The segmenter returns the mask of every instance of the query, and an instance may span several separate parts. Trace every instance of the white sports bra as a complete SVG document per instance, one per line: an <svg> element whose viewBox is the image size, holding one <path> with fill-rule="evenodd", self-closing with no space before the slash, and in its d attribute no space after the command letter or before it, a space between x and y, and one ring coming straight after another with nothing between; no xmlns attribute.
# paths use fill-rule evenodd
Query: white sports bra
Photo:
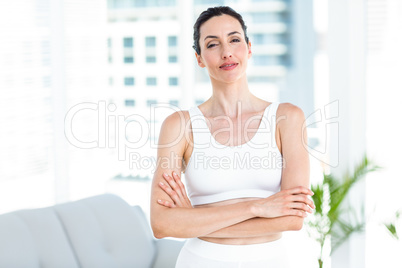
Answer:
<svg viewBox="0 0 402 268"><path fill-rule="evenodd" d="M196 106L190 108L189 112L191 120L193 136L193 151L186 168L184 172L186 188L190 199L193 205L201 205L230 199L250 197L266 198L280 190L282 170L282 156L277 146L275 138L276 122L276 113L279 103L275 101L265 109L259 128L251 139L245 143L237 146L225 146L216 141L210 132L205 118L200 109Z"/></svg>

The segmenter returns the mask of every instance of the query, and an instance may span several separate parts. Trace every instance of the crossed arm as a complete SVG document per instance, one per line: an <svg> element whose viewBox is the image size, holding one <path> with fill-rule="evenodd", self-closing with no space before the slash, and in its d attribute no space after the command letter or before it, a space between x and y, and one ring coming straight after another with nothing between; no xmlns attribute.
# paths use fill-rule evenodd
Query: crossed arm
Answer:
<svg viewBox="0 0 402 268"><path fill-rule="evenodd" d="M309 183L309 167L308 154L302 143L306 140L306 133L303 128L304 114L299 108L290 104L281 104L276 117L285 119L277 123L281 141L284 164L282 175L281 191L269 197L258 200L247 201L229 205L214 207L192 208L180 179L182 158L184 154L184 138L177 140L179 130L183 134L180 126L184 126L183 121L183 114L176 113L168 117L162 126L159 144L168 146L159 146L158 151L158 163L163 164L163 159L169 159L168 167L158 166L153 179L151 199L151 223L155 237L162 238L167 236L184 238L195 237L247 237L258 236L290 230L298 230L302 227L304 218L314 205L308 197L312 192L308 189ZM172 152L181 157L171 157Z"/></svg>
<svg viewBox="0 0 402 268"><path fill-rule="evenodd" d="M259 236L291 230L300 230L302 226L302 219L307 216L307 212L312 212L311 208L315 205L305 196L313 194L307 188L301 187L296 187L291 189L282 191L274 196L268 201L271 208L278 209L276 218L273 213L270 218L258 217L252 218L221 229L203 236L205 237L228 238L238 238ZM174 201L160 200L156 201L162 206L170 208L192 208L191 203L187 196L185 188L179 176L174 171L171 176L168 174L163 174L165 181L158 184L169 196ZM290 206L296 216L280 216L287 213L286 206ZM285 200L293 200L298 201L293 204L289 201L287 205ZM265 206L258 209L266 209Z"/></svg>

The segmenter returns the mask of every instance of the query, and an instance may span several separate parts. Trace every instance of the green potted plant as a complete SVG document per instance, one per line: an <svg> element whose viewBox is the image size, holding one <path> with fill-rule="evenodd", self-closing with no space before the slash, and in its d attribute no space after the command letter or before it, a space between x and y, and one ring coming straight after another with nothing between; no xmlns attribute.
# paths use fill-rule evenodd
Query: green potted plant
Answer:
<svg viewBox="0 0 402 268"><path fill-rule="evenodd" d="M391 221L387 222L384 223L384 225L387 229L390 235L397 240L401 239L398 233L397 226L399 224L397 224L401 216L401 211L397 211L395 214L395 218Z"/></svg>
<svg viewBox="0 0 402 268"><path fill-rule="evenodd" d="M345 204L346 197L350 190L355 184L363 179L367 173L377 170L379 167L375 165L364 156L362 162L356 166L352 173L347 173L341 178L336 178L331 174L325 174L322 182L311 186L311 188L314 193L312 197L315 204L316 208L312 216L307 223L307 228L309 235L319 243L320 247L320 253L318 259L319 267L322 268L324 261L324 248L327 243L331 243L329 255L338 247L349 238L352 233L363 231L365 224L364 220L359 219L357 212Z"/></svg>

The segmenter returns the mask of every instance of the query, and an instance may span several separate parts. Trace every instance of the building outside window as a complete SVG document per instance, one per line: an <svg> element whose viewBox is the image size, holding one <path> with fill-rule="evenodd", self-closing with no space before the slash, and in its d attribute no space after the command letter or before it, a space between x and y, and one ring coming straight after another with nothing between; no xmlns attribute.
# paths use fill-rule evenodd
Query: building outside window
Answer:
<svg viewBox="0 0 402 268"><path fill-rule="evenodd" d="M121 1L111 0L113 1L108 1L108 8L110 9L114 9L135 8L139 8L166 7L172 7L176 5L176 0L162 0L164 1L158 0L134 0L126 1L128 0Z"/></svg>
<svg viewBox="0 0 402 268"><path fill-rule="evenodd" d="M156 57L154 56L147 56L146 59L146 63L156 63Z"/></svg>
<svg viewBox="0 0 402 268"><path fill-rule="evenodd" d="M124 57L124 63L133 63L134 61L134 57L130 56L131 57Z"/></svg>
<svg viewBox="0 0 402 268"><path fill-rule="evenodd" d="M133 38L131 37L127 37L123 38L123 44L125 48L132 48L133 46Z"/></svg>
<svg viewBox="0 0 402 268"><path fill-rule="evenodd" d="M126 99L125 102L125 106L128 107L134 107L135 105L135 100L133 99Z"/></svg>
<svg viewBox="0 0 402 268"><path fill-rule="evenodd" d="M112 39L110 38L107 39L108 51L108 62L111 63L112 63L113 59L112 60L112 55L111 51L112 47Z"/></svg>
<svg viewBox="0 0 402 268"><path fill-rule="evenodd" d="M171 100L170 99L169 104L173 106L177 106L178 108L179 102L178 100Z"/></svg>
<svg viewBox="0 0 402 268"><path fill-rule="evenodd" d="M284 65L284 63L281 59L281 57L272 55L253 55L253 62L255 66L271 66L280 65Z"/></svg>
<svg viewBox="0 0 402 268"><path fill-rule="evenodd" d="M157 104L158 103L157 100L153 99L149 99L151 100L147 100L147 106L149 107L154 104Z"/></svg>
<svg viewBox="0 0 402 268"><path fill-rule="evenodd" d="M177 56L172 55L168 57L168 62L171 63L177 63L178 59L177 60Z"/></svg>
<svg viewBox="0 0 402 268"><path fill-rule="evenodd" d="M169 86L177 86L178 84L178 77L169 77Z"/></svg>
<svg viewBox="0 0 402 268"><path fill-rule="evenodd" d="M225 3L225 1L223 0L195 0L195 4L198 5L216 5L214 6L220 5L224 5ZM238 1L234 1L232 2L236 2Z"/></svg>
<svg viewBox="0 0 402 268"><path fill-rule="evenodd" d="M283 22L285 17L282 13L266 12L254 12L250 14L253 23L270 23Z"/></svg>
<svg viewBox="0 0 402 268"><path fill-rule="evenodd" d="M125 77L124 80L124 85L127 86L133 86L135 84L135 80L134 77Z"/></svg>
<svg viewBox="0 0 402 268"><path fill-rule="evenodd" d="M168 36L168 46L171 47L176 47L177 45L177 36Z"/></svg>
<svg viewBox="0 0 402 268"><path fill-rule="evenodd" d="M157 78L155 77L147 77L146 80L146 85L149 86L156 86L157 84Z"/></svg>
<svg viewBox="0 0 402 268"><path fill-rule="evenodd" d="M248 81L251 83L265 83L274 82L274 79L267 76L252 76L248 78Z"/></svg>
<svg viewBox="0 0 402 268"><path fill-rule="evenodd" d="M285 38L283 34L274 34L258 33L260 34L255 34L251 35L251 40L254 46L255 45L259 45L276 44L281 44L285 43Z"/></svg>
<svg viewBox="0 0 402 268"><path fill-rule="evenodd" d="M202 104L205 100L201 99L196 99L195 101L195 105L197 105L197 106Z"/></svg>
<svg viewBox="0 0 402 268"><path fill-rule="evenodd" d="M42 83L43 87L50 87L52 83L50 82L52 81L51 76L45 76L43 77L42 78Z"/></svg>
<svg viewBox="0 0 402 268"><path fill-rule="evenodd" d="M156 37L146 37L145 41L146 47L155 47L156 45Z"/></svg>

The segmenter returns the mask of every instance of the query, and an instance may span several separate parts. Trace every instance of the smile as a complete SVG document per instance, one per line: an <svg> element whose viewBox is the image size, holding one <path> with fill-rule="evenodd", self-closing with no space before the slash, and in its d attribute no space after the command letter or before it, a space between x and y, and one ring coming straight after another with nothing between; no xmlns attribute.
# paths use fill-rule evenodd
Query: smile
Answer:
<svg viewBox="0 0 402 268"><path fill-rule="evenodd" d="M238 63L231 63L229 64L225 64L220 66L219 68L223 69L224 70L231 70L237 67Z"/></svg>

